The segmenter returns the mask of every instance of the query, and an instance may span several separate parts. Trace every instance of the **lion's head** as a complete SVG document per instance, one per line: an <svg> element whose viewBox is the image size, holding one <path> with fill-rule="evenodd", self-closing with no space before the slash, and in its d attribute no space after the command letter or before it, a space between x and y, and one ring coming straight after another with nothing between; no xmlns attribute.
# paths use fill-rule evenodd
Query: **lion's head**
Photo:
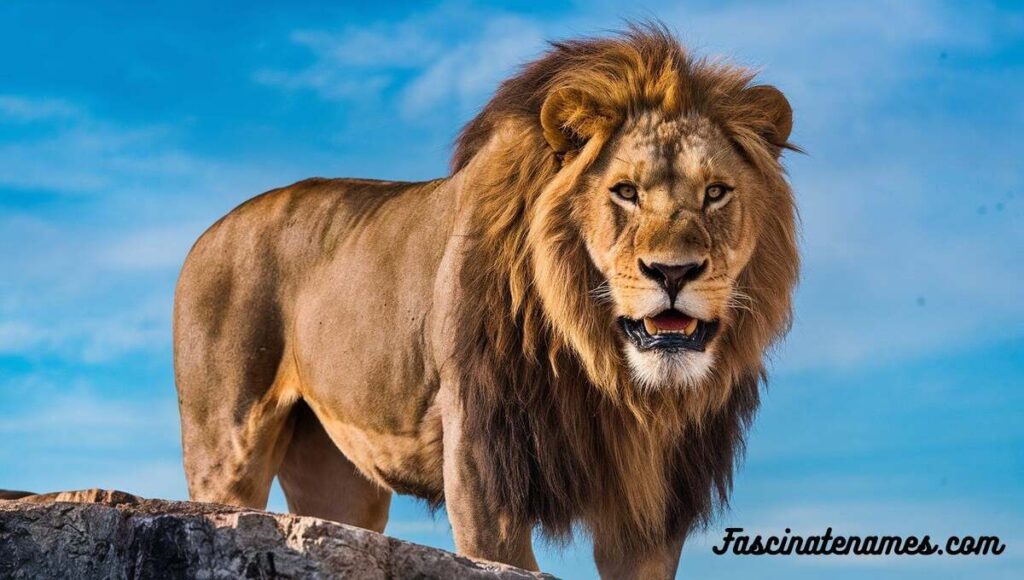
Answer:
<svg viewBox="0 0 1024 580"><path fill-rule="evenodd" d="M714 122L699 114L681 115L649 110L629 119L618 128L594 161L579 175L572 201L574 224L592 262L606 282L591 291L596 299L606 298L622 331L621 343L636 383L645 389L695 387L708 376L714 364L719 342L741 314L766 306L756 302L742 279L773 211L767 182ZM788 125L788 104L779 92L762 87L766 105L778 108L785 115L780 122Z"/></svg>
<svg viewBox="0 0 1024 580"><path fill-rule="evenodd" d="M792 127L790 105L776 88L754 85L752 72L691 58L664 28L636 27L621 36L555 43L551 51L502 84L494 98L462 132L452 164L473 214L468 230L457 232L467 243L460 285L468 294L456 324L459 348L455 359L465 417L464 431L487 470L481 472L489 500L525 523L541 522L550 535L567 535L578 518L586 518L590 531L621 550L646 549L666 534L705 520L727 498L735 456L758 401L765 349L787 329L798 264L794 200L779 161Z"/></svg>
<svg viewBox="0 0 1024 580"><path fill-rule="evenodd" d="M579 358L593 382L609 391L718 388L718 401L726 397L729 383L742 374L760 371L764 349L786 330L798 267L793 199L777 157L788 144L793 117L787 100L775 87L754 85L748 70L690 59L670 35L658 28L636 28L620 38L555 43L553 51L504 84L494 99L463 133L455 164L459 168L492 137L500 165L486 170L499 188L488 226L511 269L511 303L529 328L528 340L547 328ZM503 230L512 214L526 219L523 232ZM543 311L529 312L530 291L538 295Z"/></svg>

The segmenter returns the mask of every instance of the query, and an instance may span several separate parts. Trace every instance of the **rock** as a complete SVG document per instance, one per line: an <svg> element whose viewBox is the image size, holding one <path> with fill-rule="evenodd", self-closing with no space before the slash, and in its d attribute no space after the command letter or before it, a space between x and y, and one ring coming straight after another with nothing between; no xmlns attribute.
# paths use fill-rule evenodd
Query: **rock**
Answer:
<svg viewBox="0 0 1024 580"><path fill-rule="evenodd" d="M0 578L355 578L380 579L487 578L520 579L546 578L550 576L494 563L472 560L441 550L413 544L362 529L314 518L279 514L221 505L144 499L121 491L89 490L36 495L0 501Z"/></svg>

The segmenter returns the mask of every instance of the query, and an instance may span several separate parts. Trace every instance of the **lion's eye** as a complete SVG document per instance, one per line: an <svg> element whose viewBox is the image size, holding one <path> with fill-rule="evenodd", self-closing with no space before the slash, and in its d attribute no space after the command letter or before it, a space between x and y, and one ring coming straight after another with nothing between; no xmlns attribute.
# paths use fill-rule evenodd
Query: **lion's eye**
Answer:
<svg viewBox="0 0 1024 580"><path fill-rule="evenodd" d="M622 199L634 203L637 201L638 193L635 185L627 182L624 182L617 184L610 189L613 193Z"/></svg>
<svg viewBox="0 0 1024 580"><path fill-rule="evenodd" d="M724 198L728 193L734 189L732 187L722 183L716 183L706 186L704 201L705 205L716 202Z"/></svg>

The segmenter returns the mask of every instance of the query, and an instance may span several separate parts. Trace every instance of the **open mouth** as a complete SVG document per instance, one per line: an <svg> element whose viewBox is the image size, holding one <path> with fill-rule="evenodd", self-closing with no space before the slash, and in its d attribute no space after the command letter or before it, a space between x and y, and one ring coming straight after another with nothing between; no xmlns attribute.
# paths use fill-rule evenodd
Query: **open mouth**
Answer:
<svg viewBox="0 0 1024 580"><path fill-rule="evenodd" d="M627 338L640 350L678 351L685 350L703 352L718 330L719 321L704 321L687 315L671 308L651 317L636 320L620 316L619 322Z"/></svg>

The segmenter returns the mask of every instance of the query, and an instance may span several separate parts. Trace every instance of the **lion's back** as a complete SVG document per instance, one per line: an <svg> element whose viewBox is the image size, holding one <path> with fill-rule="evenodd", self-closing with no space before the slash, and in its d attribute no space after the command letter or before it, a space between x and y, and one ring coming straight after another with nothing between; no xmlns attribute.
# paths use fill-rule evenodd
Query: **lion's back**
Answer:
<svg viewBox="0 0 1024 580"><path fill-rule="evenodd" d="M286 329L295 312L299 295L318 280L321 272L340 262L343 268L357 269L358 263L387 261L400 236L410 234L408 225L416 214L424 221L417 192L429 191L433 183L422 184L353 179L331 179L313 178L279 189L272 190L244 202L208 228L195 243L184 264L175 293L174 318L175 372L179 390L210 387L211 381L222 384L233 382L232 377L217 377L220 370L245 374L250 382L270 383L286 346ZM240 361L249 361L247 369L240 368Z"/></svg>

